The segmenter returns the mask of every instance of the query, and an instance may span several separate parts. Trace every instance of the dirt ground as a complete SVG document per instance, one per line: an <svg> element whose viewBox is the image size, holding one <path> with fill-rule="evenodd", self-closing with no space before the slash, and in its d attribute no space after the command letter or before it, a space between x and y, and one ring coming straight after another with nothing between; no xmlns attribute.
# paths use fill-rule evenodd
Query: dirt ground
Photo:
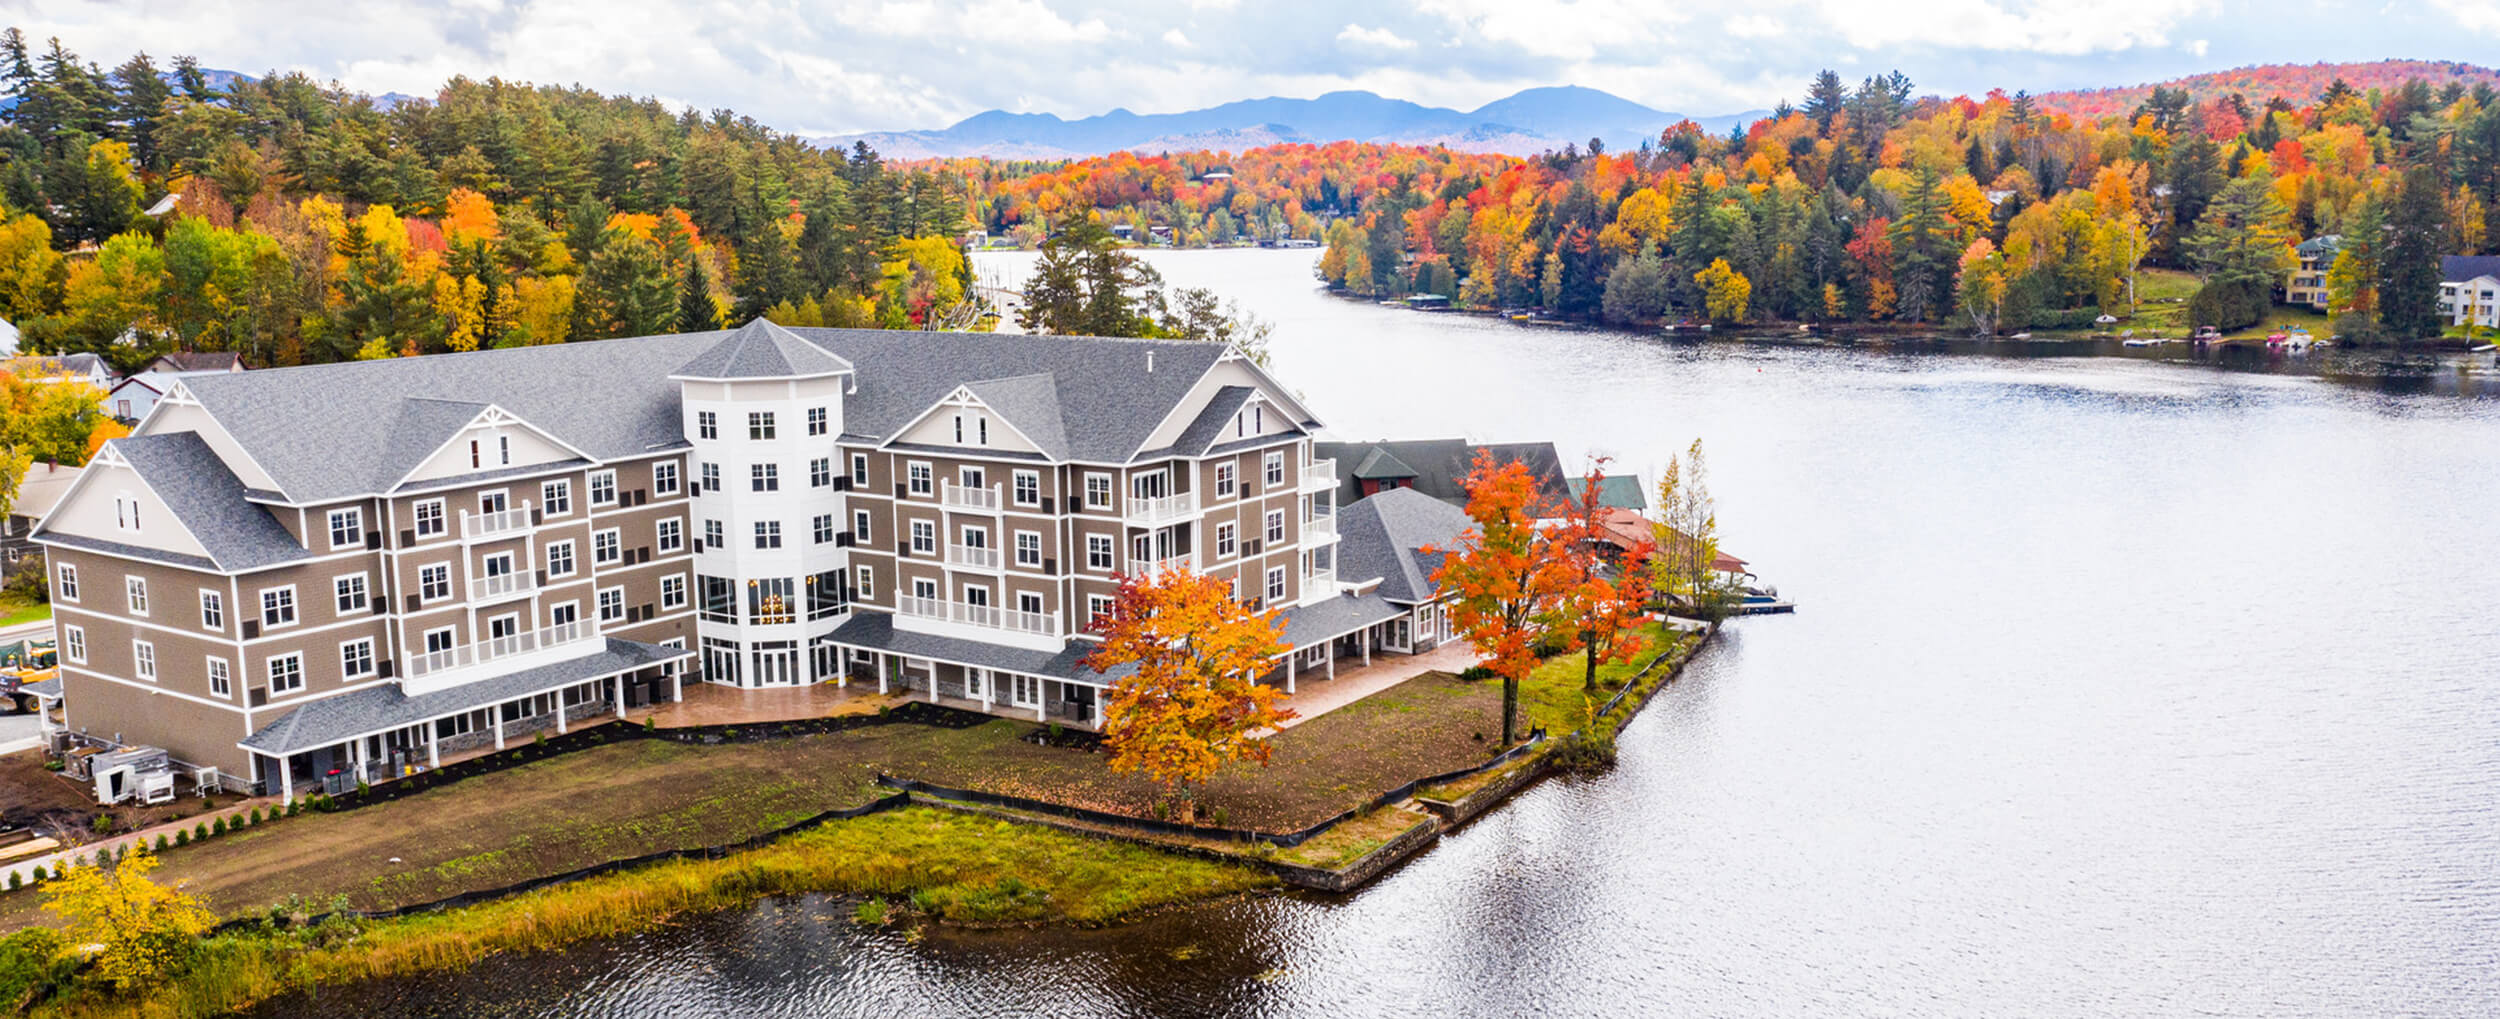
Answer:
<svg viewBox="0 0 2500 1019"><path fill-rule="evenodd" d="M44 752L34 749L0 756L0 830L32 828L41 834L57 838L70 833L80 842L92 837L94 819L99 813L113 816L113 831L126 831L203 813L208 809L199 797L186 796L167 804L152 806L123 805L107 808L97 805L90 785L44 768ZM237 802L235 796L219 797L221 803Z"/></svg>

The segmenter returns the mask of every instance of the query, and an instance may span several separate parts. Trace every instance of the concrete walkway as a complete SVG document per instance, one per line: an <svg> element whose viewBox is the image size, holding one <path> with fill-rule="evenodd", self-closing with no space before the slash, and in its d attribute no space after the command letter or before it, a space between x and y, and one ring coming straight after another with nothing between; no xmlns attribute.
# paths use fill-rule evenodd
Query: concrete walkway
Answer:
<svg viewBox="0 0 2500 1019"><path fill-rule="evenodd" d="M1299 716L1283 724L1286 729L1347 705L1429 671L1460 672L1478 663L1471 646L1461 641L1453 641L1420 655L1404 655L1391 652L1375 652L1370 666L1347 665L1360 659L1339 660L1336 678L1328 679L1324 669L1305 672L1297 676L1297 692L1280 701L1282 707L1293 709Z"/></svg>

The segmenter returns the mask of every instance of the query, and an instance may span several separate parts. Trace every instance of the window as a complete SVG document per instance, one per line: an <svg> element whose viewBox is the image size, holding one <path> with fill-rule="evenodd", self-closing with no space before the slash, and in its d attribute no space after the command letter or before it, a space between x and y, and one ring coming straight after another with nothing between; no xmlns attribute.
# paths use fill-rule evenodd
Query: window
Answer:
<svg viewBox="0 0 2500 1019"><path fill-rule="evenodd" d="M625 614L625 600L622 588L609 588L598 591L596 598L598 619L603 623L623 621Z"/></svg>
<svg viewBox="0 0 2500 1019"><path fill-rule="evenodd" d="M853 514L853 536L855 543L865 545L871 540L871 514L865 510L855 510Z"/></svg>
<svg viewBox="0 0 2500 1019"><path fill-rule="evenodd" d="M270 657L267 665L270 691L273 695L300 691L304 685L302 659L300 652Z"/></svg>
<svg viewBox="0 0 2500 1019"><path fill-rule="evenodd" d="M725 547L723 524L717 520L705 520L705 539L707 546L713 549L720 549Z"/></svg>
<svg viewBox="0 0 2500 1019"><path fill-rule="evenodd" d="M776 437L775 415L771 412L749 412L748 417L749 438L756 441L771 440Z"/></svg>
<svg viewBox="0 0 2500 1019"><path fill-rule="evenodd" d="M836 533L835 518L832 514L821 514L814 517L812 523L812 538L815 543L822 544L834 542Z"/></svg>
<svg viewBox="0 0 2500 1019"><path fill-rule="evenodd" d="M834 570L807 576L808 618L821 619L840 614L846 608L847 600L842 588L840 571Z"/></svg>
<svg viewBox="0 0 2500 1019"><path fill-rule="evenodd" d="M673 460L656 463L653 467L653 489L655 494L664 495L675 494L679 488L679 464Z"/></svg>
<svg viewBox="0 0 2500 1019"><path fill-rule="evenodd" d="M414 535L420 538L444 534L446 530L445 506L443 500L437 499L419 502L414 505Z"/></svg>
<svg viewBox="0 0 2500 1019"><path fill-rule="evenodd" d="M681 575L669 575L662 578L660 586L660 603L662 608L667 609L683 608L687 602L686 578Z"/></svg>
<svg viewBox="0 0 2500 1019"><path fill-rule="evenodd" d="M1264 467L1264 485L1269 488L1280 487L1284 482L1284 459L1282 451L1272 451L1265 454Z"/></svg>
<svg viewBox="0 0 2500 1019"><path fill-rule="evenodd" d="M207 677L211 694L217 697L231 697L231 669L229 661L223 658L211 657L205 660Z"/></svg>
<svg viewBox="0 0 2500 1019"><path fill-rule="evenodd" d="M456 646L457 627L443 627L427 631L423 635L423 645L426 654L435 654L448 651Z"/></svg>
<svg viewBox="0 0 2500 1019"><path fill-rule="evenodd" d="M1017 531L1014 538L1015 560L1017 566L1040 567L1042 559L1042 539L1039 532L1029 531Z"/></svg>
<svg viewBox="0 0 2500 1019"><path fill-rule="evenodd" d="M64 625L62 629L63 641L63 652L68 661L83 664L87 661L85 635L83 627L75 625Z"/></svg>
<svg viewBox="0 0 2500 1019"><path fill-rule="evenodd" d="M702 594L701 619L719 622L736 622L733 582L726 578L707 576L698 576L697 581Z"/></svg>
<svg viewBox="0 0 2500 1019"><path fill-rule="evenodd" d="M1112 504L1112 480L1109 474L1089 473L1084 480L1085 503L1088 508L1108 509Z"/></svg>
<svg viewBox="0 0 2500 1019"><path fill-rule="evenodd" d="M697 492L708 491L716 492L721 490L720 472L717 463L704 462L700 466L700 482Z"/></svg>
<svg viewBox="0 0 2500 1019"><path fill-rule="evenodd" d="M368 609L367 574L359 573L334 578L334 589L337 611L341 615Z"/></svg>
<svg viewBox="0 0 2500 1019"><path fill-rule="evenodd" d="M930 464L923 462L915 462L908 465L907 472L909 495L927 495L933 491L933 472Z"/></svg>
<svg viewBox="0 0 2500 1019"><path fill-rule="evenodd" d="M868 599L873 597L872 567L861 565L856 567L856 588L857 598Z"/></svg>
<svg viewBox="0 0 2500 1019"><path fill-rule="evenodd" d="M511 444L509 436L498 436L499 456L499 465L509 465L511 461Z"/></svg>
<svg viewBox="0 0 2500 1019"><path fill-rule="evenodd" d="M1269 511L1265 517L1265 541L1271 546L1285 541L1285 514L1281 511Z"/></svg>
<svg viewBox="0 0 2500 1019"><path fill-rule="evenodd" d="M363 533L361 525L361 510L353 508L330 511L327 518L330 535L330 544L333 549L361 546L363 542Z"/></svg>
<svg viewBox="0 0 2500 1019"><path fill-rule="evenodd" d="M1040 703L1040 688L1041 682L1038 677L1021 674L1010 674L1008 698L1010 705L1020 707L1037 707Z"/></svg>
<svg viewBox="0 0 2500 1019"><path fill-rule="evenodd" d="M759 549L770 549L782 547L781 527L779 521L760 521L754 524L755 547Z"/></svg>
<svg viewBox="0 0 2500 1019"><path fill-rule="evenodd" d="M978 441L980 445L988 445L988 431L985 417L976 418L976 422L978 431Z"/></svg>
<svg viewBox="0 0 2500 1019"><path fill-rule="evenodd" d="M1222 463L1215 466L1214 487L1216 496L1220 498L1229 498L1234 496L1237 490L1235 465L1231 463Z"/></svg>
<svg viewBox="0 0 2500 1019"><path fill-rule="evenodd" d="M292 625L296 620L295 588L291 585L261 590L263 628L271 628ZM436 568L445 570L447 575L448 566ZM445 587L449 586L446 578Z"/></svg>
<svg viewBox="0 0 2500 1019"><path fill-rule="evenodd" d="M1286 596L1286 570L1282 568L1270 568L1266 574L1266 598L1270 603L1281 601Z"/></svg>
<svg viewBox="0 0 2500 1019"><path fill-rule="evenodd" d="M116 496L117 527L126 531L136 531L140 528L139 504L134 497L126 495Z"/></svg>
<svg viewBox="0 0 2500 1019"><path fill-rule="evenodd" d="M830 457L811 460L809 472L810 486L819 488L831 486L833 477Z"/></svg>
<svg viewBox="0 0 2500 1019"><path fill-rule="evenodd" d="M697 430L699 439L711 440L718 438L718 425L716 413L711 411L697 411Z"/></svg>
<svg viewBox="0 0 2500 1019"><path fill-rule="evenodd" d="M223 630L223 608L222 593L203 589L200 593L201 622L204 628L211 630Z"/></svg>
<svg viewBox="0 0 2500 1019"><path fill-rule="evenodd" d="M934 554L936 550L936 534L935 525L932 521L912 520L909 526L911 552L915 554Z"/></svg>
<svg viewBox="0 0 2500 1019"><path fill-rule="evenodd" d="M1113 611L1115 600L1110 596L1094 594L1087 596L1087 615L1086 630L1096 630L1107 621Z"/></svg>
<svg viewBox="0 0 2500 1019"><path fill-rule="evenodd" d="M593 553L594 565L609 565L618 563L622 560L620 531L616 529L607 529L593 533Z"/></svg>
<svg viewBox="0 0 2500 1019"><path fill-rule="evenodd" d="M589 475L590 500L593 506L612 505L617 502L617 483L615 470L605 470Z"/></svg>
<svg viewBox="0 0 2500 1019"><path fill-rule="evenodd" d="M777 464L752 464L751 471L751 487L754 492L778 491L778 479Z"/></svg>
<svg viewBox="0 0 2500 1019"><path fill-rule="evenodd" d="M1039 504L1040 479L1038 472L1023 470L1015 470L1012 475L1013 498L1016 504L1030 506Z"/></svg>
<svg viewBox="0 0 2500 1019"><path fill-rule="evenodd" d="M446 599L451 596L450 568L448 564L433 564L420 568L420 601L433 601Z"/></svg>
<svg viewBox="0 0 2500 1019"><path fill-rule="evenodd" d="M132 644L133 660L133 674L138 679L149 682L157 681L156 659L153 643L143 640L134 640Z"/></svg>
<svg viewBox="0 0 2500 1019"><path fill-rule="evenodd" d="M482 467L482 451L481 441L472 439L468 444L473 469Z"/></svg>
<svg viewBox="0 0 2500 1019"><path fill-rule="evenodd" d="M666 518L656 522L656 542L659 552L666 553L680 551L683 546L683 520L678 518Z"/></svg>
<svg viewBox="0 0 2500 1019"><path fill-rule="evenodd" d="M1229 522L1217 524L1215 531L1215 551L1217 559L1229 559L1235 556L1237 550L1236 533L1236 524Z"/></svg>
<svg viewBox="0 0 2500 1019"><path fill-rule="evenodd" d="M543 516L561 516L571 513L570 481L558 479L542 483Z"/></svg>
<svg viewBox="0 0 2500 1019"><path fill-rule="evenodd" d="M546 556L547 570L550 577L560 577L572 575L576 569L575 546L571 540L549 543Z"/></svg>
<svg viewBox="0 0 2500 1019"><path fill-rule="evenodd" d="M759 624L785 624L796 621L797 607L795 603L793 580L785 577L751 579L747 582L749 622Z"/></svg>
<svg viewBox="0 0 2500 1019"><path fill-rule="evenodd" d="M955 443L962 444L965 440L964 417L960 414L956 414L952 419L954 438Z"/></svg>
<svg viewBox="0 0 2500 1019"><path fill-rule="evenodd" d="M149 604L147 584L143 578L133 576L125 578L126 594L129 612L135 615L144 616L148 614Z"/></svg>
<svg viewBox="0 0 2500 1019"><path fill-rule="evenodd" d="M347 678L358 678L372 675L375 671L374 641L369 637L342 643L340 649L342 675Z"/></svg>
<svg viewBox="0 0 2500 1019"><path fill-rule="evenodd" d="M850 471L854 486L865 488L869 482L868 459L865 454L853 453L850 459Z"/></svg>
<svg viewBox="0 0 2500 1019"><path fill-rule="evenodd" d="M1088 568L1097 571L1109 571L1115 567L1115 552L1113 539L1106 535L1087 535L1086 540Z"/></svg>
<svg viewBox="0 0 2500 1019"><path fill-rule="evenodd" d="M74 564L62 563L57 567L57 580L52 594L56 600L74 602L78 600L78 573Z"/></svg>
<svg viewBox="0 0 2500 1019"><path fill-rule="evenodd" d="M806 410L806 431L809 436L821 436L827 433L829 426L829 416L827 408L821 407L813 407Z"/></svg>

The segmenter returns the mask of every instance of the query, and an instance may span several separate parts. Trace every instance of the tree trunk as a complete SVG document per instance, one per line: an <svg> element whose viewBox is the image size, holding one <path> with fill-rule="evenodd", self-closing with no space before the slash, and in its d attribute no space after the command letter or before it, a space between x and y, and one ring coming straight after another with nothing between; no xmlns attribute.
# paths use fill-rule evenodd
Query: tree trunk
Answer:
<svg viewBox="0 0 2500 1019"><path fill-rule="evenodd" d="M1584 693L1594 694L1597 689L1596 673L1597 669L1597 649L1594 643L1584 638L1585 665L1584 686Z"/></svg>
<svg viewBox="0 0 2500 1019"><path fill-rule="evenodd" d="M1519 682L1516 677L1506 676L1503 679L1503 705L1502 746L1507 749L1516 742L1514 736L1518 697Z"/></svg>

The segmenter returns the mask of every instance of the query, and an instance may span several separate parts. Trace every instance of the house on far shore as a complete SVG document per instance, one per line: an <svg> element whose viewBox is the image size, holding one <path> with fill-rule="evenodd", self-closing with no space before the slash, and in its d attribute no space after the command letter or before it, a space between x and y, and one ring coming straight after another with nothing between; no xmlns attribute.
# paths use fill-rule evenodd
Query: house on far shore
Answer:
<svg viewBox="0 0 2500 1019"><path fill-rule="evenodd" d="M0 366L13 373L39 383L82 382L95 386L99 391L109 391L118 379L109 364L98 355L91 353L75 353L63 355L35 355L11 357Z"/></svg>
<svg viewBox="0 0 2500 1019"><path fill-rule="evenodd" d="M1463 509L1467 498L1462 483L1472 469L1478 451L1489 453L1496 462L1518 460L1535 476L1539 497L1558 504L1568 500L1571 494L1558 452L1551 442L1472 443L1462 438L1445 439L1315 443L1316 455L1332 458L1340 465L1338 501L1343 506L1390 489L1410 488Z"/></svg>
<svg viewBox="0 0 2500 1019"><path fill-rule="evenodd" d="M1599 481L1598 505L1603 509L1615 509L1628 510L1637 515L1647 510L1646 485L1637 474L1607 475ZM1586 479L1576 477L1566 478L1566 483L1572 503L1576 506L1582 497Z"/></svg>
<svg viewBox="0 0 2500 1019"><path fill-rule="evenodd" d="M115 418L132 424L145 417L171 388L176 379L208 375L230 374L247 370L248 366L234 352L173 352L158 357L142 371L123 380L112 388L107 397L106 408Z"/></svg>
<svg viewBox="0 0 2500 1019"><path fill-rule="evenodd" d="M19 353L19 330L11 323L5 320L0 320L0 358L14 358Z"/></svg>
<svg viewBox="0 0 2500 1019"><path fill-rule="evenodd" d="M51 510L80 474L80 468L45 462L37 462L30 465L6 516L0 518L0 574L13 575L21 563L30 563L39 568L42 561L41 549L30 541L29 537L36 523Z"/></svg>
<svg viewBox="0 0 2500 1019"><path fill-rule="evenodd" d="M2439 311L2449 326L2475 325L2486 328L2500 327L2500 256L2443 256Z"/></svg>
<svg viewBox="0 0 2500 1019"><path fill-rule="evenodd" d="M159 372L174 375L189 375L238 372L248 370L248 366L237 352L186 352L176 351L159 356L144 367L142 372Z"/></svg>
<svg viewBox="0 0 2500 1019"><path fill-rule="evenodd" d="M2330 306L2326 277L2340 251L2340 235L2326 234L2304 241L2296 246L2297 265L2287 273L2282 298L2284 303L2325 311Z"/></svg>

